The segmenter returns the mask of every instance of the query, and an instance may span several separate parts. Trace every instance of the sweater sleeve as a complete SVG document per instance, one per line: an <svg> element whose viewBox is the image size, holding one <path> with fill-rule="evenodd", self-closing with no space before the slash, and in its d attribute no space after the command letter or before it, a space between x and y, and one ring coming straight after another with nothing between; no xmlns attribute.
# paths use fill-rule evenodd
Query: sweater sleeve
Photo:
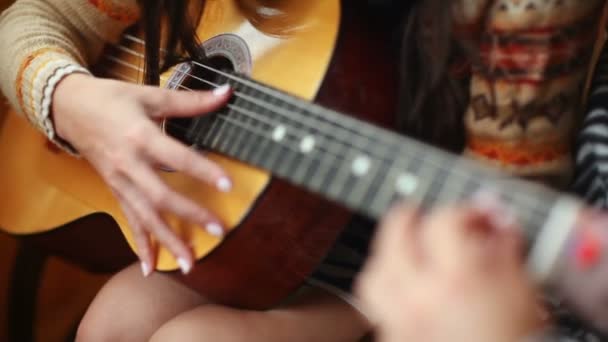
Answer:
<svg viewBox="0 0 608 342"><path fill-rule="evenodd" d="M38 129L50 139L70 152L70 147L56 136L50 116L51 100L55 87L63 77L76 72L89 73L87 67L98 59L107 43L117 42L124 30L137 21L139 14L138 0L17 0L13 5L3 12L0 18L0 83L2 91L16 111L21 113Z"/></svg>
<svg viewBox="0 0 608 342"><path fill-rule="evenodd" d="M608 44L604 44L594 75L587 104L587 113L580 131L577 136L575 167L575 179L573 185L573 190L589 202L593 206L604 209L608 208Z"/></svg>

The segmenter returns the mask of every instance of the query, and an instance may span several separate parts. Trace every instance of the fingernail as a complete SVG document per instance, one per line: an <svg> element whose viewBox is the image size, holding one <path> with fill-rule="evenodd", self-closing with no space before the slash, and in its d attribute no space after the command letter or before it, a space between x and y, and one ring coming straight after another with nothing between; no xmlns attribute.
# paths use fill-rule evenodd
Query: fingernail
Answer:
<svg viewBox="0 0 608 342"><path fill-rule="evenodd" d="M221 237L224 235L224 231L222 227L217 223L211 222L213 223L209 223L206 225L206 229L209 234L216 237Z"/></svg>
<svg viewBox="0 0 608 342"><path fill-rule="evenodd" d="M227 84L220 86L215 88L212 93L213 93L214 96L222 96L229 92L231 87Z"/></svg>
<svg viewBox="0 0 608 342"><path fill-rule="evenodd" d="M491 214L491 218L492 222L497 229L502 230L508 230L514 227L516 223L516 219L514 215L508 210L502 210L502 211Z"/></svg>
<svg viewBox="0 0 608 342"><path fill-rule="evenodd" d="M223 177L218 180L216 185L218 189L222 192L228 192L232 189L232 185L231 181L227 178L225 177Z"/></svg>
<svg viewBox="0 0 608 342"><path fill-rule="evenodd" d="M504 206L499 198L492 190L482 189L474 194L471 199L472 205L477 209L488 215L492 223L496 229L503 230L511 229L515 225L517 220L513 212Z"/></svg>
<svg viewBox="0 0 608 342"><path fill-rule="evenodd" d="M183 274L188 274L190 271L192 267L192 266L187 260L182 258L178 258L177 261L180 268Z"/></svg>
<svg viewBox="0 0 608 342"><path fill-rule="evenodd" d="M148 277L151 273L151 267L145 262L141 262L141 266L142 272L144 277Z"/></svg>
<svg viewBox="0 0 608 342"><path fill-rule="evenodd" d="M491 213L501 209L502 207L500 200L496 194L492 191L487 189L480 189L472 195L471 199L472 205L476 208L485 212Z"/></svg>

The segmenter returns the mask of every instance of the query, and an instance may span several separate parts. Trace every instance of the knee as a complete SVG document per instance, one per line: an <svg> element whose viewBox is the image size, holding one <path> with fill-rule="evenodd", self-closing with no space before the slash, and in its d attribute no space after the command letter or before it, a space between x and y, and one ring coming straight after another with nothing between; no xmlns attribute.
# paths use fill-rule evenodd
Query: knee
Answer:
<svg viewBox="0 0 608 342"><path fill-rule="evenodd" d="M228 342L247 341L252 342L265 341L275 341L269 337L272 335L267 331L269 326L269 314L265 312L254 312L244 311L213 305L204 305L188 312L181 314L165 324L158 330L154 334L149 342L163 342L167 341L182 342L205 342L209 341L218 342Z"/></svg>
<svg viewBox="0 0 608 342"><path fill-rule="evenodd" d="M76 336L76 342L91 342L114 341L124 341L119 335L120 330L113 326L111 321L99 314L88 311L83 319L79 324Z"/></svg>
<svg viewBox="0 0 608 342"><path fill-rule="evenodd" d="M110 280L97 295L93 302L92 302L79 325L76 336L76 342L83 342L128 341L129 336L125 334L129 331L128 326L131 323L137 326L133 316L128 313L129 304L127 299L132 298L126 295L129 289L125 286L123 277L119 274Z"/></svg>
<svg viewBox="0 0 608 342"><path fill-rule="evenodd" d="M77 342L96 342L147 341L158 328L175 316L201 303L201 297L165 276L160 274L154 274L144 279L137 265L124 270L112 278L100 291L86 313L77 331Z"/></svg>

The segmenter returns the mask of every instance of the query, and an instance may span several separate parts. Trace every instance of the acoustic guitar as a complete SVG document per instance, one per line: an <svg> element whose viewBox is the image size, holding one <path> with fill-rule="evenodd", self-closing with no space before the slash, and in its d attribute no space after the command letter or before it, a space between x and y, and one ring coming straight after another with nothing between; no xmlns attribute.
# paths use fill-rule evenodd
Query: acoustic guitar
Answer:
<svg viewBox="0 0 608 342"><path fill-rule="evenodd" d="M518 214L528 238L532 271L543 280L550 279L569 234L582 218L578 201L534 185L513 180L470 162L392 132L396 93L396 64L388 50L387 34L368 18L365 6L356 1L320 0L261 1L207 0L198 29L209 60L184 63L172 68L162 76L161 86L178 90L207 89L229 82L234 89L234 98L222 111L190 120L169 120L162 124L167 134L203 151L227 170L235 182L233 191L227 195L178 173L159 171L170 185L217 214L231 231L223 240L209 235L204 230L169 216L170 225L191 244L198 261L191 274L182 277L172 256L164 249L159 250L157 270L168 272L215 302L260 310L275 304L299 286L321 261L355 211L376 220L396 201L405 200L427 206L461 201L482 188L490 187ZM13 234L48 244L55 252L85 264L110 268L122 267L134 259L134 245L127 222L110 191L89 164L59 151L15 113L9 113L0 129L0 186L3 200L0 210L0 227ZM126 35L121 43L109 48L96 67L100 75L139 83L142 77L143 41L135 35Z"/></svg>

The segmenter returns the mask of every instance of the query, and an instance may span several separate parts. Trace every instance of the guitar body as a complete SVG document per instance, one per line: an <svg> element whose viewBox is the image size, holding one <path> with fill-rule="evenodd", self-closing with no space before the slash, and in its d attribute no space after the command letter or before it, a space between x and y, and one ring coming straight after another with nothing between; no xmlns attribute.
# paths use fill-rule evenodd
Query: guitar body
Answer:
<svg viewBox="0 0 608 342"><path fill-rule="evenodd" d="M387 39L381 28L370 29L375 23L366 17L365 6L355 1L343 2L338 0L282 1L256 0L207 0L197 31L210 56L229 60L237 71L249 74L253 79L297 96L387 127L391 127L395 110L396 65L387 49ZM191 243L199 261L190 275L181 277L174 259L164 248L159 251L157 269L171 274L203 295L219 303L248 308L261 309L274 305L300 285L327 253L350 218L350 212L328 201L283 182L260 170L237 161L210 153L210 157L222 165L234 179L234 191L226 195L179 173L162 172L163 177L175 188L216 213L232 231L222 240L207 235L201 227L194 227L168 216L170 225ZM9 112L0 125L0 154L3 159L0 175L2 202L0 206L0 227L8 232L43 245L46 249L95 270L116 270L135 260L135 249L126 220L112 194L89 164L60 151L15 113ZM117 76L134 81L142 79L141 72L125 65L100 62L104 67L98 69L108 77ZM163 86L172 87L179 70L178 66L163 75ZM142 60L125 53L116 57L135 65L142 65ZM132 41L124 42L130 50L142 51L141 46Z"/></svg>

